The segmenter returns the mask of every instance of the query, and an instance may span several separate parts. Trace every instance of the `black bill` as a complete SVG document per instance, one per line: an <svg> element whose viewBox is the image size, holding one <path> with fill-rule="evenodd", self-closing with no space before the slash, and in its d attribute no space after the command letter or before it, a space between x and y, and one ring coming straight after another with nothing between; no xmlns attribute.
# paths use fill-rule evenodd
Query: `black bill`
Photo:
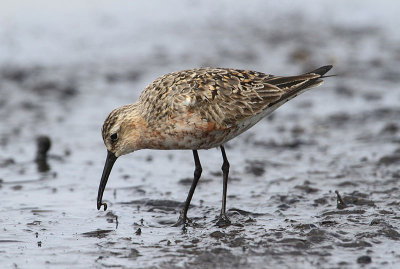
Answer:
<svg viewBox="0 0 400 269"><path fill-rule="evenodd" d="M105 189L110 173L114 164L117 159L117 158L112 152L108 151L106 160L98 191L97 204L97 208L99 211L102 205L104 206L104 212L107 208L107 204L102 202L103 193Z"/></svg>

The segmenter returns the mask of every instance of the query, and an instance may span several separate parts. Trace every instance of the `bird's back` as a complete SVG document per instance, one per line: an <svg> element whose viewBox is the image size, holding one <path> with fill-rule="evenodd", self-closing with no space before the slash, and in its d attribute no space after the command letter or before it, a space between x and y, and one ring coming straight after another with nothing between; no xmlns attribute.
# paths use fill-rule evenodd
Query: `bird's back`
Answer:
<svg viewBox="0 0 400 269"><path fill-rule="evenodd" d="M325 66L308 73L296 76L284 77L275 76L254 71L222 68L203 68L186 70L167 74L155 80L145 89L138 101L144 106L143 115L149 122L158 121L178 115L186 110L198 115L204 120L223 126L228 127L255 116L283 100L292 98L302 90L318 85L323 81L318 79L329 70L332 66Z"/></svg>

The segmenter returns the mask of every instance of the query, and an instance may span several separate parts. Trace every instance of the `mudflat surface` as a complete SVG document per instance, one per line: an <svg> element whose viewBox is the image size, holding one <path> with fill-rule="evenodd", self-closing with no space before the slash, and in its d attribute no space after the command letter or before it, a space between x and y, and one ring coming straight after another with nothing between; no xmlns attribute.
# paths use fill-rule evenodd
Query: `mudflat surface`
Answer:
<svg viewBox="0 0 400 269"><path fill-rule="evenodd" d="M3 0L0 19L0 268L340 268L398 268L400 264L400 65L398 4L391 0L377 7L373 1L308 1L296 4L286 1L276 4L253 1L248 3L176 1L136 5L117 0L111 7L103 1L90 2L70 1L64 6L43 0L31 6ZM199 151L204 171L188 213L193 223L185 231L170 226L176 221L189 189L194 167L191 151L139 151L118 160L110 177L104 196L109 208L105 212L96 210L97 190L106 154L100 131L104 119L113 108L136 100L142 89L155 78L168 72L201 66L231 67L261 71L278 75L290 75L307 71L325 64L334 64L331 73L339 76L327 79L324 85L308 92L279 108L274 114L225 146L231 166L227 211L233 225L225 228L215 226L220 207L222 188L221 158L219 150ZM37 161L37 136L50 137L51 147L47 161Z"/></svg>

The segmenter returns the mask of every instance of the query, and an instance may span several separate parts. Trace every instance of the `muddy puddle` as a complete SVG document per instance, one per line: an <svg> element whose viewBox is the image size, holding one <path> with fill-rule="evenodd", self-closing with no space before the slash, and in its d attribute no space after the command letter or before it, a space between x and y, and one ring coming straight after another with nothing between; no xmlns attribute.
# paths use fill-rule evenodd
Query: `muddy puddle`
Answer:
<svg viewBox="0 0 400 269"><path fill-rule="evenodd" d="M357 268L395 268L400 266L400 68L399 36L393 24L400 21L392 10L400 6L393 2L384 8L367 1L354 12L357 1L313 5L314 1L307 2L309 9L283 2L277 6L256 0L252 5L239 4L234 7L227 4L173 2L183 10L175 16L156 10L149 4L138 5L122 3L111 7L101 2L95 9L74 0L67 6L57 6L45 0L41 9L32 6L29 11L8 0L1 14L19 9L20 16L4 15L0 21L0 212L0 268ZM326 84L295 99L225 146L231 166L227 208L232 225L222 229L215 225L220 208L222 189L221 157L218 149L199 152L203 172L188 214L192 222L186 230L170 226L176 221L190 186L194 166L191 151L140 151L118 159L104 194L107 211L97 211L96 206L97 190L106 155L100 132L104 119L113 108L134 101L147 84L161 74L176 70L206 65L245 68L285 75L302 72L325 64L335 64L332 73L339 76L326 79ZM176 10L160 2L161 10ZM377 20L372 20L362 14L368 13ZM150 9L157 15L149 16Z"/></svg>

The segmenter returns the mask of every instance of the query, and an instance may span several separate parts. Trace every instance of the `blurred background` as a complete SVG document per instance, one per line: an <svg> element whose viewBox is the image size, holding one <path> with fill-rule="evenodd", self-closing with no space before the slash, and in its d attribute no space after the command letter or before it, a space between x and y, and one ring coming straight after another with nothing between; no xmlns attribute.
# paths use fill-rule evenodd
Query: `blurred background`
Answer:
<svg viewBox="0 0 400 269"><path fill-rule="evenodd" d="M0 210L0 265L5 268L86 268L110 266L120 268L230 268L278 266L291 267L352 267L359 263L395 267L400 264L398 182L400 175L400 60L399 1L346 0L334 1L194 1L188 0L131 2L123 1L21 1L2 0L0 4L0 193L2 206ZM227 145L227 152L231 165L228 206L233 225L223 230L213 226L219 210L222 185L220 168L222 161L218 150L200 151L204 171L189 212L197 224L182 235L179 229L169 227L176 219L190 185L194 167L190 151L141 151L119 159L112 173L104 196L109 205L108 212L96 211L96 194L106 154L100 132L102 123L112 109L135 101L146 85L164 73L203 66L240 68L281 75L295 75L327 64L335 65L330 73L338 76L327 79L324 85L297 98L279 109L270 117ZM336 208L335 189L341 193L349 208ZM49 154L42 154L47 142L51 144Z"/></svg>

